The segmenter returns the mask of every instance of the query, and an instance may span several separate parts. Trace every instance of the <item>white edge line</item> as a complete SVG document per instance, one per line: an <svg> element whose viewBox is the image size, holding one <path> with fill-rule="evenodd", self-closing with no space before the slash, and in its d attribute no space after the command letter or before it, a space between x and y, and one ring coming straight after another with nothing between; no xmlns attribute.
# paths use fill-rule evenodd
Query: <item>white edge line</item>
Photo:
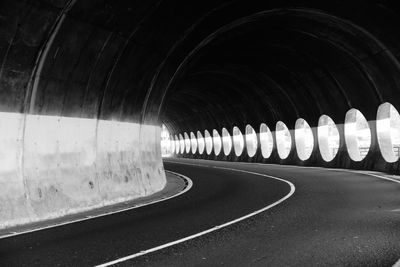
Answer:
<svg viewBox="0 0 400 267"><path fill-rule="evenodd" d="M381 175L369 172L370 171L362 170L356 170L337 168L327 168L316 166L303 166L289 165L269 164L257 163L253 163L261 166L264 165L270 165L283 166L292 168L311 169L326 170L330 171L343 172L353 173L376 177L382 179L390 181L397 183L400 183L400 180L395 179ZM251 163L242 162L240 163L249 164L253 164ZM172 162L174 161L169 161Z"/></svg>
<svg viewBox="0 0 400 267"><path fill-rule="evenodd" d="M66 225L98 218L108 216L114 214L123 212L150 205L171 199L183 194L190 190L193 185L192 180L186 176L172 171L165 170L165 172L168 172L178 176L185 180L187 183L186 187L181 191L174 195L165 198L161 198L154 201L149 202L132 206L127 208L120 209L113 211L96 215L92 215L86 216L82 218L77 219L56 224L54 224L38 228L28 230L20 232L13 232L6 235L0 236L0 240L3 239L20 235L34 232L43 230L57 227ZM118 202L114 204L119 204Z"/></svg>
<svg viewBox="0 0 400 267"><path fill-rule="evenodd" d="M256 163L238 162L241 164L245 164L243 165L249 164L253 164L263 166L273 165L276 166L283 166L291 168L313 169L324 170L342 172L355 173L370 176L376 177L377 178L386 180L394 182L400 184L400 180L395 179L381 175L368 172L360 170L355 170L336 168L328 168L316 166L307 166L287 165L274 164L262 163ZM195 164L186 163L182 163L172 160L168 162L182 164L194 165ZM392 266L393 267L400 267L400 259Z"/></svg>
<svg viewBox="0 0 400 267"><path fill-rule="evenodd" d="M360 174L377 177L378 178L390 181L397 183L400 183L400 180L373 173L367 170L355 170L339 168L329 168L317 166L308 166L286 165L278 164L264 163L260 163L254 162L256 163L242 162L235 162L244 165L249 165L270 166L278 166L291 168L310 169L326 170L330 171L343 172L355 173ZM168 159L163 161L173 163L192 165L196 165L189 163L185 163L173 160ZM203 161L220 162L231 162L229 161L221 161L205 160ZM207 165L209 167L213 167L215 166Z"/></svg>
<svg viewBox="0 0 400 267"><path fill-rule="evenodd" d="M173 246L215 231L221 229L249 218L265 211L281 203L293 195L295 191L295 187L294 184L288 181L274 176L253 172L238 169L221 167L203 165L201 164L179 163L180 164L207 167L212 167L214 168L240 172L267 177L287 183L290 187L290 191L287 195L275 202L261 209L255 211L251 213L236 219L214 227L198 233L164 244L159 246L120 258L103 264L97 265L97 267L104 267L109 266L129 260L169 247Z"/></svg>

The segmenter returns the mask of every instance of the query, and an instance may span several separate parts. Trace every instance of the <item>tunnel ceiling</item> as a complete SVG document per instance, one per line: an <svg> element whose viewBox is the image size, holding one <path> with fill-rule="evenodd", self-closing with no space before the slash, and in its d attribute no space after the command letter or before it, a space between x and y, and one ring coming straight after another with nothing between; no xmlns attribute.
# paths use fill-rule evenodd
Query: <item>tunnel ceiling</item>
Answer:
<svg viewBox="0 0 400 267"><path fill-rule="evenodd" d="M390 101L396 108L400 108L399 93L400 78L399 56L398 9L388 1L114 1L23 1L5 0L0 5L0 19L4 26L0 28L1 83L0 98L1 111L121 120L154 124L165 123L172 133L238 126L243 130L248 123L256 127L263 122L271 126L280 119L292 127L297 118L302 117L314 127L320 115L327 114L338 123L342 123L347 110L353 107L359 109L370 120L375 118L376 109L381 102Z"/></svg>

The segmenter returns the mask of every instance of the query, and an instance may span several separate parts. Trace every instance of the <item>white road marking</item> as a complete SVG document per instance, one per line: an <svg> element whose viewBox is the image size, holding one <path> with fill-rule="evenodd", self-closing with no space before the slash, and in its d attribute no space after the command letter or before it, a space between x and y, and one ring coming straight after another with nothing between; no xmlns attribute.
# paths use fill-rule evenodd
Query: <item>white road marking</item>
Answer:
<svg viewBox="0 0 400 267"><path fill-rule="evenodd" d="M390 181L397 183L400 183L400 180L392 178L377 174L370 172L372 171L354 170L338 168L328 168L313 166L310 167L304 166L288 165L284 165L285 167L295 168L310 169L310 168L315 169L321 170L338 171L361 174L370 176L374 176L374 177ZM261 165L277 165L279 164L268 164L256 163L254 164ZM249 164L253 164L251 163L246 163ZM280 165L278 166L284 166L282 165Z"/></svg>
<svg viewBox="0 0 400 267"><path fill-rule="evenodd" d="M400 183L400 175L398 179L385 176L377 174L371 171L360 170L356 170L337 168L328 168L316 166L308 166L286 165L277 164L265 163L259 163L239 162L235 162L241 165L246 165L275 166L279 166L291 168L311 169L326 170L340 172L340 171L345 172L353 173L362 174L390 181L397 183ZM197 166L195 165L197 164L185 163L172 160L166 160L164 161L175 163L191 165ZM205 161L215 162L216 161L210 160L202 160ZM208 165L202 165L205 166L212 167L214 166ZM228 162L230 161L225 161Z"/></svg>
<svg viewBox="0 0 400 267"><path fill-rule="evenodd" d="M187 182L187 186L181 191L174 195L164 198L157 199L157 200L141 204L138 204L130 207L104 213L96 215L89 215L82 218L72 220L37 228L23 231L19 232L12 232L6 235L0 236L0 239L3 239L15 236L29 233L43 230L47 229L61 226L75 223L88 220L123 212L150 205L157 203L174 198L185 193L190 190L193 185L192 180L186 176L170 171L165 172L169 172L182 178Z"/></svg>
<svg viewBox="0 0 400 267"><path fill-rule="evenodd" d="M209 167L234 171L271 178L277 180L287 183L290 187L290 192L282 198L275 202L261 209L255 211L251 213L236 219L214 227L204 231L173 241L162 245L133 254L102 264L96 266L98 267L104 267L109 266L130 260L159 250L179 244L184 242L207 234L226 227L244 220L263 212L281 203L293 195L295 191L295 187L294 184L284 179L269 175L253 172L238 169L221 167L203 165L201 164L194 164L177 162L180 164L191 165L196 166Z"/></svg>
<svg viewBox="0 0 400 267"><path fill-rule="evenodd" d="M246 165L247 164L253 164L263 166L273 165L276 166L283 166L293 168L314 169L325 170L334 171L338 171L361 174L369 176L372 176L377 178L386 180L400 184L400 177L397 179L392 178L377 174L370 172L372 171L354 170L338 168L327 168L315 166L304 166L290 165L270 164L260 163L256 163L238 162L238 163ZM177 162L178 161L173 161L173 160L169 162L175 163L192 165L196 165L194 164ZM395 267L400 267L400 259L392 266ZM398 210L394 210L392 211L396 211Z"/></svg>
<svg viewBox="0 0 400 267"><path fill-rule="evenodd" d="M367 172L355 171L348 170L344 170L342 171L346 171L348 172L361 174L375 177L386 180L391 181L397 183L399 183L400 185L400 180L395 179L388 177L372 173Z"/></svg>

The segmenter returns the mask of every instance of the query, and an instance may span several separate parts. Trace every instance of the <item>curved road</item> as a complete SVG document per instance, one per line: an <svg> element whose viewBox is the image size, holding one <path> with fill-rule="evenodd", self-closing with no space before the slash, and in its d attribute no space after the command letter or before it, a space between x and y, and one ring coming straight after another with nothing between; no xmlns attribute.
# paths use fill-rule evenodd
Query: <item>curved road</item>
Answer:
<svg viewBox="0 0 400 267"><path fill-rule="evenodd" d="M361 174L312 168L299 168L277 165L264 165L176 159L164 163L166 169L186 175L192 179L193 187L187 193L169 200L126 212L0 240L0 266L91 266L104 263L198 233L263 208L285 197L291 189L288 183L258 175L225 169L231 168L275 176L291 182L296 186L295 194L277 206L240 222L188 241L121 263L121 266L211 266L219 265L234 266L310 266L314 265L391 266L400 258L400 184Z"/></svg>

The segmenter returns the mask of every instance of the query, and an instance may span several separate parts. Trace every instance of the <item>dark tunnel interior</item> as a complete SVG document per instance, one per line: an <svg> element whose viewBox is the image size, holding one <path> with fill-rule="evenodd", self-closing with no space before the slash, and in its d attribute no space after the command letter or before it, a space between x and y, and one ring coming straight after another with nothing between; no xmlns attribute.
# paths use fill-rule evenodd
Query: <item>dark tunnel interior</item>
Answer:
<svg viewBox="0 0 400 267"><path fill-rule="evenodd" d="M0 0L0 266L315 266L400 266L400 245L400 194L400 1L383 0L20 0Z"/></svg>
<svg viewBox="0 0 400 267"><path fill-rule="evenodd" d="M122 121L153 125L165 124L172 136L191 132L227 128L231 135L234 125L244 134L246 125L252 125L257 133L262 122L273 130L277 121L283 121L292 132L297 118L307 120L315 135L319 117L326 114L339 126L340 146L338 155L330 162L323 161L316 145L310 159L300 161L293 148L287 159L281 159L275 151L267 160L258 152L253 158L246 155L236 156L233 152L228 155L184 155L188 157L211 159L381 170L395 173L399 167L397 162L387 163L381 155L372 123L376 120L376 112L381 103L390 102L396 109L400 108L399 20L399 8L390 1L204 1L150 1L96 0L90 1L60 0L20 1L6 0L1 3L0 54L2 58L0 104L1 111ZM371 148L364 160L352 161L345 148L343 129L346 112L353 108L358 109L371 125Z"/></svg>

